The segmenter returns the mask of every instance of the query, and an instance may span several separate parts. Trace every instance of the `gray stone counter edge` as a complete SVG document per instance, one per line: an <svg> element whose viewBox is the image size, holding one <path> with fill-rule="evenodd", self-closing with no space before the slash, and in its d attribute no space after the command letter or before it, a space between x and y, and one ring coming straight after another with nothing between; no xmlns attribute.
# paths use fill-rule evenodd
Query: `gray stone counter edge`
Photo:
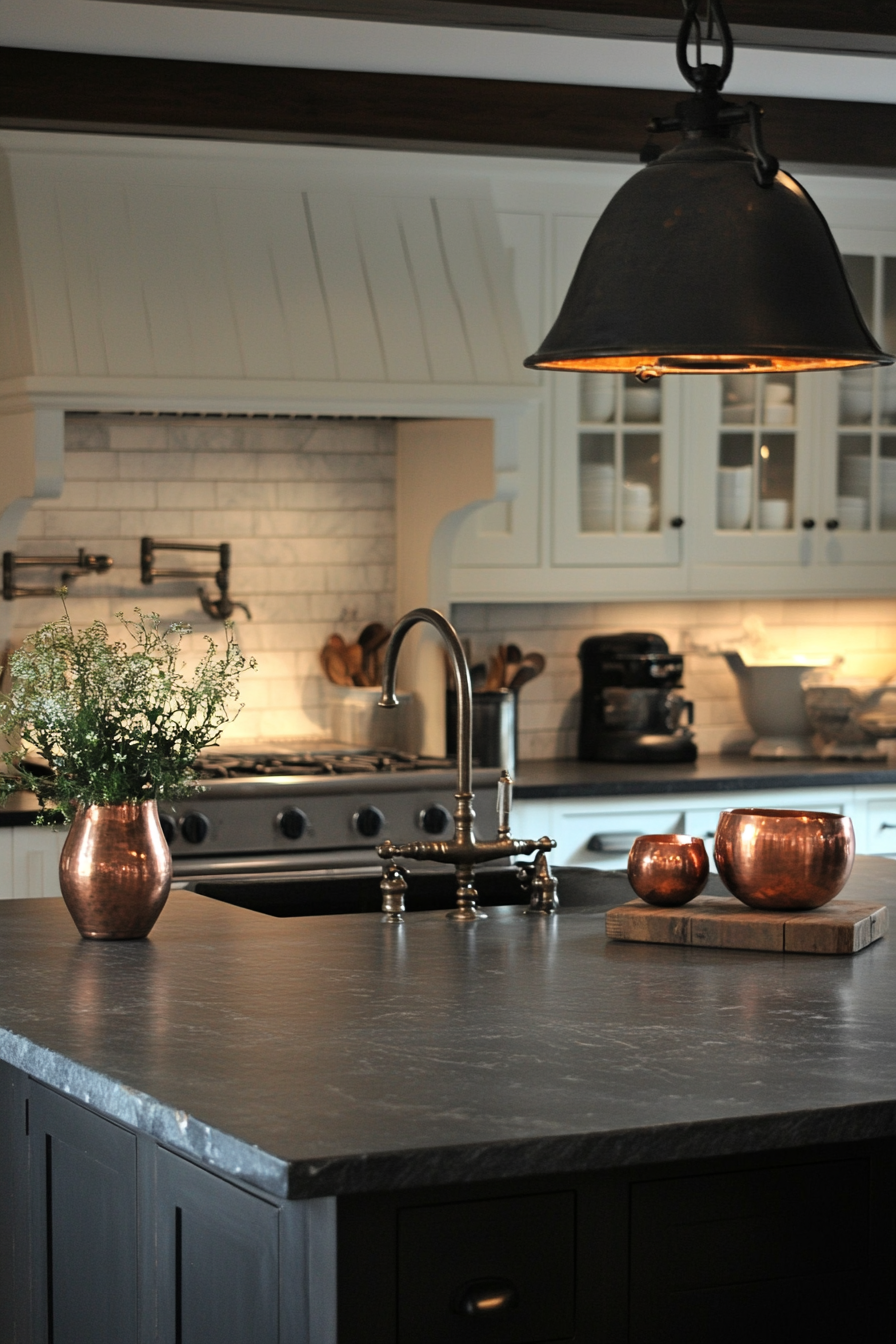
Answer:
<svg viewBox="0 0 896 1344"><path fill-rule="evenodd" d="M273 1196L299 1199L611 1169L881 1138L896 1137L896 1100L889 1099L838 1107L696 1121L618 1131L577 1134L294 1161L273 1157L255 1146L225 1134L141 1092L8 1031L0 1030L0 1059L37 1080L225 1176L231 1176Z"/></svg>
<svg viewBox="0 0 896 1344"><path fill-rule="evenodd" d="M514 796L519 799L543 799L648 796L725 793L730 791L814 788L823 787L851 787L865 785L896 785L896 770L847 770L827 773L795 771L791 774L763 775L743 775L733 771L730 776L693 778L678 776L666 778L619 780L602 780L541 783L515 783Z"/></svg>

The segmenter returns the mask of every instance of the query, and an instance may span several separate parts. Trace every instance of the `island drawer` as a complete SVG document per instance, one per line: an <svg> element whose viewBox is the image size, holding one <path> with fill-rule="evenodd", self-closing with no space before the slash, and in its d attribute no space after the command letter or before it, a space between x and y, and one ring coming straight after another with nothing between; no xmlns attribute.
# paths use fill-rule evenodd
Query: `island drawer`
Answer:
<svg viewBox="0 0 896 1344"><path fill-rule="evenodd" d="M486 1338L493 1344L524 1344L573 1338L574 1327L575 1194L570 1191L399 1209L398 1218L398 1344L461 1344Z"/></svg>

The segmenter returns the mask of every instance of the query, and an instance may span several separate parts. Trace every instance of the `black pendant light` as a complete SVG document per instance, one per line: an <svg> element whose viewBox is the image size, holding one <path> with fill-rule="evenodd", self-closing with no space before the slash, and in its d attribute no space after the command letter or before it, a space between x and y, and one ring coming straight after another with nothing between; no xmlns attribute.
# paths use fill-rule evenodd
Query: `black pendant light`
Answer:
<svg viewBox="0 0 896 1344"><path fill-rule="evenodd" d="M823 215L802 186L763 147L760 125L761 110L754 102L739 106L719 96L732 65L733 41L719 0L707 0L707 39L715 20L722 48L722 66L702 62L699 0L685 0L685 16L677 41L678 66L695 93L676 106L675 117L654 119L650 132L682 131L682 142L663 154L651 141L641 155L648 163L614 195L589 239L556 322L526 367L634 373L644 381L668 373L795 371L893 363L894 358L880 349L864 322L848 282L841 257ZM688 63L688 46L693 34L697 44L697 65ZM749 127L751 147L739 143L739 127Z"/></svg>

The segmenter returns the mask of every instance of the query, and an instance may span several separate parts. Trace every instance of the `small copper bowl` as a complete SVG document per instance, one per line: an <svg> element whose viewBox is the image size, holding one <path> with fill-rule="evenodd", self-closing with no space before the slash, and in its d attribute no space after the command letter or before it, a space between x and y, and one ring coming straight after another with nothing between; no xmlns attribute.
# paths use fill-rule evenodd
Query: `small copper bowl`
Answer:
<svg viewBox="0 0 896 1344"><path fill-rule="evenodd" d="M737 808L721 811L715 842L715 860L726 889L750 907L774 910L813 909L828 903L841 891L851 872L855 856L855 838L852 820L839 814L794 810Z"/></svg>
<svg viewBox="0 0 896 1344"><path fill-rule="evenodd" d="M672 907L684 905L704 890L709 876L709 862L703 842L698 836L666 835L643 835L636 839L630 851L628 861L628 878L631 886L638 896L648 903L659 906Z"/></svg>

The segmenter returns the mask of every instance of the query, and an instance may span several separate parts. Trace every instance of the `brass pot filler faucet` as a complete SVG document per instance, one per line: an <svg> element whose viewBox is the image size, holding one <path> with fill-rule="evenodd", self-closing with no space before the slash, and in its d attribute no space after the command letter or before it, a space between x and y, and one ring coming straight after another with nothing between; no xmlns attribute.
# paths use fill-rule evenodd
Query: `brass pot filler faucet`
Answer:
<svg viewBox="0 0 896 1344"><path fill-rule="evenodd" d="M527 913L552 914L558 909L557 879L551 874L547 854L557 843L546 836L534 841L513 839L509 831L513 780L503 771L498 784L498 823L495 841L477 841L475 837L472 787L472 695L469 669L457 632L446 618L432 608L418 608L404 615L394 627L385 655L381 707L392 708L399 706L395 691L397 659L405 636L416 623L428 623L438 631L446 647L453 671L457 698L457 782L454 838L449 841L418 841L400 845L387 840L376 848L383 863L383 875L380 885L386 918L400 921L404 908L404 894L407 889L406 871L395 862L402 858L451 864L456 870L457 905L446 917L464 922L488 918L477 905L474 866L510 856L538 854L534 865L519 865L531 897Z"/></svg>

